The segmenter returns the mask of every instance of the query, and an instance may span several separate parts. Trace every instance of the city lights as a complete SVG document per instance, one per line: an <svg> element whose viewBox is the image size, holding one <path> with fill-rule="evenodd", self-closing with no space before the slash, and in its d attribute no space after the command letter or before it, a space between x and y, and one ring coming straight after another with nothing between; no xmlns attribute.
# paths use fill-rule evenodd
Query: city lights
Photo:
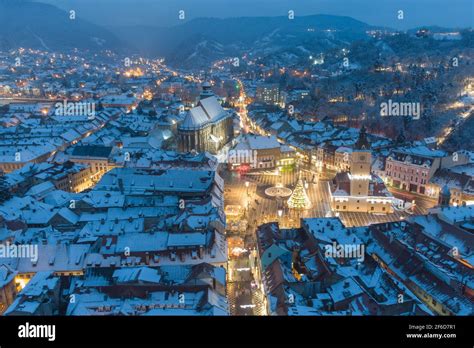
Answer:
<svg viewBox="0 0 474 348"><path fill-rule="evenodd" d="M473 342L467 318L474 315L474 70L472 14L467 0L401 1L394 8L383 1L325 1L322 7L307 1L232 1L190 0L171 2L122 0L118 3L101 0L74 2L42 0L0 0L0 315L4 345L57 343L142 345L147 339L156 344L243 344L256 340L298 347L318 343L383 346L385 342L456 345ZM203 320L209 316L235 319ZM80 315L80 322L63 318ZM282 317L272 321L259 316ZM304 331L305 323L316 329Z"/></svg>

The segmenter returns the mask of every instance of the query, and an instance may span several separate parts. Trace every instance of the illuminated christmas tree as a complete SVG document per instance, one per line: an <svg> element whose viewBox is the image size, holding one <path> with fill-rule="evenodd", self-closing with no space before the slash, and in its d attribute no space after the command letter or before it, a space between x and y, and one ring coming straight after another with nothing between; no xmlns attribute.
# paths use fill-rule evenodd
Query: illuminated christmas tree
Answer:
<svg viewBox="0 0 474 348"><path fill-rule="evenodd" d="M292 194L288 200L287 203L289 208L294 209L310 209L311 207L311 202L305 190L302 179L300 177Z"/></svg>

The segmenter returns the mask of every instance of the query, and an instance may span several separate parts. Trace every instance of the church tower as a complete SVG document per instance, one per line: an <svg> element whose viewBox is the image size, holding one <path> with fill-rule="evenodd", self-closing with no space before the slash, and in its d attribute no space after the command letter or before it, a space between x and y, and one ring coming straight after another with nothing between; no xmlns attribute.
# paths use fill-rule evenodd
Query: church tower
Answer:
<svg viewBox="0 0 474 348"><path fill-rule="evenodd" d="M369 192L369 185L371 177L371 154L370 145L368 141L365 127L363 126L360 131L359 137L352 153L350 176L350 196L367 196Z"/></svg>
<svg viewBox="0 0 474 348"><path fill-rule="evenodd" d="M212 87L210 83L206 81L202 85L202 91L200 95L200 100L202 100L209 97L214 96L213 92L212 91Z"/></svg>

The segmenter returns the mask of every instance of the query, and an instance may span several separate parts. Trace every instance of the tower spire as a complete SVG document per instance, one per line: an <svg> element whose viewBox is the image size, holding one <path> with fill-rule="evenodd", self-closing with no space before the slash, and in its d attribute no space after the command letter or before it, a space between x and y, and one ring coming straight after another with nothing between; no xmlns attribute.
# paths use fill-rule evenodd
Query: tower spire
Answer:
<svg viewBox="0 0 474 348"><path fill-rule="evenodd" d="M212 96L214 95L212 91L212 87L210 83L206 80L202 85L202 91L200 97L201 100Z"/></svg>
<svg viewBox="0 0 474 348"><path fill-rule="evenodd" d="M366 150L370 148L370 145L367 138L367 135L365 126L363 125L361 129L360 130L359 137L355 145L355 149L362 150Z"/></svg>

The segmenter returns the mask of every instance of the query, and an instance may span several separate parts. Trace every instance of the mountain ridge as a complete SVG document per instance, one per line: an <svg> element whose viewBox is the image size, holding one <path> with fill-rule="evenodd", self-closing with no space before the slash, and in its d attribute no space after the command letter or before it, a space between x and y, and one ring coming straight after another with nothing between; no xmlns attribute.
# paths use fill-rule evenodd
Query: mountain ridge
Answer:
<svg viewBox="0 0 474 348"><path fill-rule="evenodd" d="M82 19L76 14L76 19L70 19L70 14L52 5L39 2L25 1L1 0L0 5L0 49L6 50L21 47L26 47L51 50L62 50L75 48L92 50L109 49L119 50L127 45L105 28Z"/></svg>

